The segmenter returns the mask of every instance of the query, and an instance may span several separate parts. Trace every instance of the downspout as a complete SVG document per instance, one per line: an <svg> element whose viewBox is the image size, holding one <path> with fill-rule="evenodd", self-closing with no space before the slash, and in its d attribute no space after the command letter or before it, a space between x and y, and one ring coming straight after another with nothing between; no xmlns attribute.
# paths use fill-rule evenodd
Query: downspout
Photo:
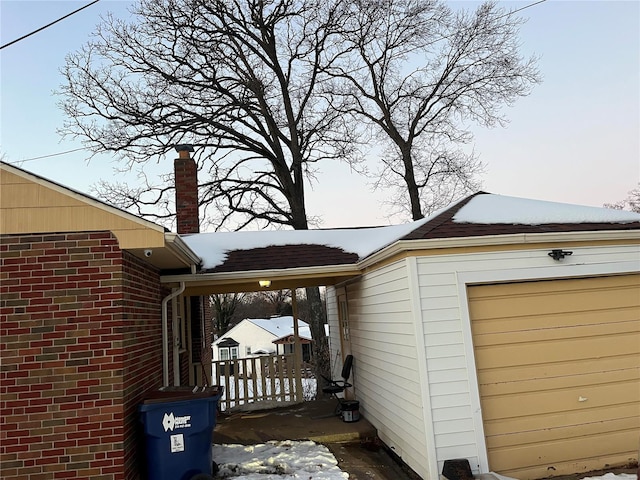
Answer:
<svg viewBox="0 0 640 480"><path fill-rule="evenodd" d="M180 282L179 288L173 290L171 294L170 294L162 300L162 333L163 355L163 387L169 387L169 370L168 365L169 361L168 342L168 310L167 306L169 301L183 293L186 287L185 282Z"/></svg>

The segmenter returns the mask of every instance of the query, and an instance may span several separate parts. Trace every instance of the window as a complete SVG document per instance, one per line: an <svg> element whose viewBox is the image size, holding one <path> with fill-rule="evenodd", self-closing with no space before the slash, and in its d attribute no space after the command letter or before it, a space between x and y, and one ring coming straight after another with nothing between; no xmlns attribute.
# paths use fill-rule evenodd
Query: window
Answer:
<svg viewBox="0 0 640 480"><path fill-rule="evenodd" d="M219 356L219 361L233 360L238 358L238 348L239 347L236 346L232 347L220 347L218 348Z"/></svg>
<svg viewBox="0 0 640 480"><path fill-rule="evenodd" d="M223 347L219 348L219 358L222 362L223 361L229 360L229 348L227 347Z"/></svg>
<svg viewBox="0 0 640 480"><path fill-rule="evenodd" d="M246 349L246 356L250 356L252 352L251 346L247 346Z"/></svg>

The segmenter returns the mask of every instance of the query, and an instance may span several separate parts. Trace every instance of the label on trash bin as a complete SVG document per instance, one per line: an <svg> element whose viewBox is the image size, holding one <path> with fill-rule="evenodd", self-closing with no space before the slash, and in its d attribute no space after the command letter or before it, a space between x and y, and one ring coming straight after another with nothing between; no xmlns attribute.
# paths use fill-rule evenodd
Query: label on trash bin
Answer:
<svg viewBox="0 0 640 480"><path fill-rule="evenodd" d="M189 428L191 427L191 416L174 416L173 411L169 414L165 413L162 422L165 433L170 430L173 431L174 429Z"/></svg>
<svg viewBox="0 0 640 480"><path fill-rule="evenodd" d="M185 449L184 438L183 434L176 434L170 436L171 453L183 452Z"/></svg>

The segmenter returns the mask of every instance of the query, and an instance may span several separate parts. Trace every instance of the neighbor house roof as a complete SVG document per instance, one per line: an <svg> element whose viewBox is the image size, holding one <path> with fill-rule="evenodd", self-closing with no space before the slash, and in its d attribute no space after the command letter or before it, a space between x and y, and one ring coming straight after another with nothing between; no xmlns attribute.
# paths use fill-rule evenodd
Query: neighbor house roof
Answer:
<svg viewBox="0 0 640 480"><path fill-rule="evenodd" d="M272 343L283 343L282 340L287 339L294 334L293 323L293 316L281 316L262 319L244 319L223 335L214 341L212 345L218 347L238 346L239 342L232 338L231 335L239 335L240 327L247 322L252 324L264 330L271 336ZM306 342L311 341L311 333L309 325L302 320L298 319L298 334L301 339Z"/></svg>
<svg viewBox="0 0 640 480"><path fill-rule="evenodd" d="M277 339L288 336L294 333L293 324L293 316L282 316L265 319L244 319L248 321L272 334ZM303 338L311 338L310 326L305 321L298 319L299 336Z"/></svg>

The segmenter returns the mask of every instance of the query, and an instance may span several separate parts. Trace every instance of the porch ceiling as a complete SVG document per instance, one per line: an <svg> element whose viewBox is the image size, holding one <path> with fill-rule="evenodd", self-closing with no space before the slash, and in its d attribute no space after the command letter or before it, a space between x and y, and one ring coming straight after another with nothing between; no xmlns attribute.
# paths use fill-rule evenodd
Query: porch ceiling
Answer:
<svg viewBox="0 0 640 480"><path fill-rule="evenodd" d="M354 265L336 265L334 266L296 268L272 270L263 270L236 272L214 273L203 273L183 275L167 275L161 277L161 282L168 286L178 286L180 282L185 282L185 295L204 295L221 293L252 292L266 290L276 290L335 285L361 275L360 269ZM262 280L267 280L271 282L269 287L261 287L258 282Z"/></svg>

